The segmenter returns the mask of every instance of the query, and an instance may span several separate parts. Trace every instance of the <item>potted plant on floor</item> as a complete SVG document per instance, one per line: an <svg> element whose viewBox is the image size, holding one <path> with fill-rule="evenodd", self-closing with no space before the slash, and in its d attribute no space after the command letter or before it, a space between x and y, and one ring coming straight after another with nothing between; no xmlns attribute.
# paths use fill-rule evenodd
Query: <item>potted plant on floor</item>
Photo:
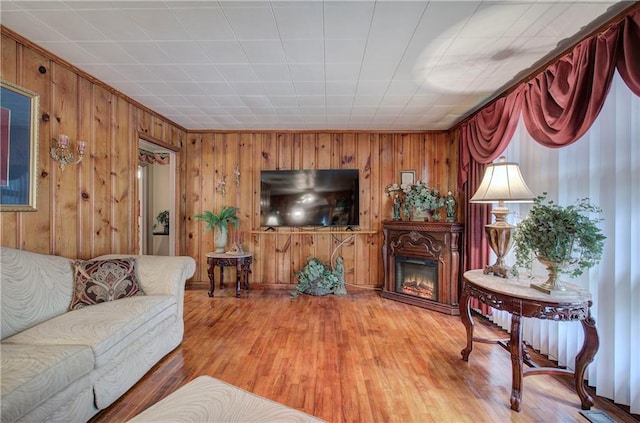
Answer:
<svg viewBox="0 0 640 423"><path fill-rule="evenodd" d="M526 218L518 225L514 240L516 262L513 270L517 275L519 266L530 270L534 258L540 261L547 268L549 275L548 280L541 285L532 284L533 287L547 293L566 290L558 278L559 274L564 273L573 277L581 275L584 271L594 266L600 261L603 249L605 237L598 225L602 218L591 218L585 213L598 213L603 212L600 208L591 204L588 198L582 199L572 205L563 207L550 200L546 200L546 193L534 199L534 205Z"/></svg>
<svg viewBox="0 0 640 423"><path fill-rule="evenodd" d="M305 293L311 295L321 296L330 294L341 295L347 295L344 279L344 269L342 257L337 257L335 269L331 270L320 260L316 258L308 258L305 267L293 275L299 280L295 291L290 293L294 298L299 294Z"/></svg>
<svg viewBox="0 0 640 423"><path fill-rule="evenodd" d="M238 208L231 206L223 206L217 214L210 211L205 211L201 214L194 215L194 218L202 221L206 223L205 231L214 230L214 244L216 248L215 253L221 253L225 252L225 248L227 243L229 224L233 224L237 229L239 225L239 219L237 215Z"/></svg>

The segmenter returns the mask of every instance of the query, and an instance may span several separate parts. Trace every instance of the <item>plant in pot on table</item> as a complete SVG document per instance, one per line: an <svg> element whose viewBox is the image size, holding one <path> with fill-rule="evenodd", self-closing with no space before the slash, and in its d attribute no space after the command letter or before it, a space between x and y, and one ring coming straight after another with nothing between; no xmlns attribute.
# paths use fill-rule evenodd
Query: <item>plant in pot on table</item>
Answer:
<svg viewBox="0 0 640 423"><path fill-rule="evenodd" d="M579 276L586 270L596 265L600 261L603 249L605 237L598 226L602 218L590 218L586 213L601 213L602 209L591 204L588 198L582 199L571 205L563 207L546 198L547 193L534 199L534 205L526 218L518 225L514 240L516 261L513 271L517 276L519 267L531 270L534 258L546 266L548 273L548 280L541 285L531 284L532 287L549 294L555 291L565 291L564 287L558 278L560 273L568 274L572 277Z"/></svg>
<svg viewBox="0 0 640 423"><path fill-rule="evenodd" d="M239 219L237 215L238 208L230 206L223 206L217 214L210 211L205 211L201 214L194 215L195 218L206 223L205 231L214 229L214 244L216 248L215 253L224 253L228 237L229 224L233 224L237 229L239 226Z"/></svg>

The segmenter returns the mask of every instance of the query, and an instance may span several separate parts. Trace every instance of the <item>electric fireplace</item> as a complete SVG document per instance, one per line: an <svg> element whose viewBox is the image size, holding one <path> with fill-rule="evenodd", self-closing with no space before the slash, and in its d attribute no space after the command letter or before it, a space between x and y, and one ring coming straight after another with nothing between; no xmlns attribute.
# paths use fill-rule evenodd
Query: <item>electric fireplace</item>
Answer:
<svg viewBox="0 0 640 423"><path fill-rule="evenodd" d="M459 315L459 294L461 290L462 243L463 226L458 223L440 222L386 221L383 225L384 242L383 246L384 282L382 297L430 309L452 315Z"/></svg>

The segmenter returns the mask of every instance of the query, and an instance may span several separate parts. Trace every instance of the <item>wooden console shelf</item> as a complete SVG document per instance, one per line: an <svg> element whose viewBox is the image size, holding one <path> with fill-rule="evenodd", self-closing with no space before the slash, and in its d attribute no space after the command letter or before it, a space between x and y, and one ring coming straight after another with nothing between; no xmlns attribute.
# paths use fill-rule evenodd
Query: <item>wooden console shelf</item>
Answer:
<svg viewBox="0 0 640 423"><path fill-rule="evenodd" d="M382 297L399 301L452 315L459 315L459 296L461 288L462 250L463 225L459 223L398 221L384 221L383 226L384 241L383 246L384 281ZM399 289L403 281L396 281L397 270L396 266L402 266L402 260L425 260L433 263L432 268L437 268L437 280L430 282L434 285L431 290L434 294L434 298L426 298L422 296L410 294L408 290Z"/></svg>
<svg viewBox="0 0 640 423"><path fill-rule="evenodd" d="M363 230L355 230L351 231L345 230L319 231L311 231L307 230L293 231L290 230L278 231L253 230L249 232L252 234L271 235L325 235L348 234L365 234L369 235L378 233L377 231Z"/></svg>

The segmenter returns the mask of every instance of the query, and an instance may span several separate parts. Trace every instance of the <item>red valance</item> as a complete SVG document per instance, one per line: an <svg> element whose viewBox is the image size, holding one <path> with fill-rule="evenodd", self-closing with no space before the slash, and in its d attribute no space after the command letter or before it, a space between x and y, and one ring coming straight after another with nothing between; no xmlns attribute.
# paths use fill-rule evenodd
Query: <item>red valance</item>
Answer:
<svg viewBox="0 0 640 423"><path fill-rule="evenodd" d="M140 163L167 165L170 164L170 155L162 153L154 153L143 150L139 150L139 157L138 159Z"/></svg>

